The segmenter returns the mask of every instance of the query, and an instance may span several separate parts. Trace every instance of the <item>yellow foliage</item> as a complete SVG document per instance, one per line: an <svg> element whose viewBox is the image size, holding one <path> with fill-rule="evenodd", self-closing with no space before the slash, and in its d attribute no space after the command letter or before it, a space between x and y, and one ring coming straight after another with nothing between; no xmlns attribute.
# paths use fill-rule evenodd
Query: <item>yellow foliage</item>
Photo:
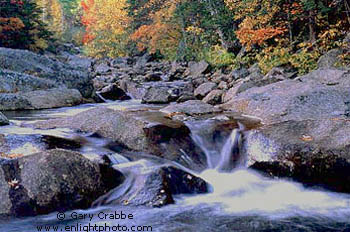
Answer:
<svg viewBox="0 0 350 232"><path fill-rule="evenodd" d="M97 0L93 1L82 1L84 10L83 21L87 29L84 42L88 55L100 57L105 55L114 57L117 56L124 55L123 46L127 41L127 39L125 35L127 27L129 23L129 18L126 9L127 5L126 0Z"/></svg>
<svg viewBox="0 0 350 232"><path fill-rule="evenodd" d="M49 26L49 30L53 32L55 37L58 39L61 37L64 30L64 25L63 10L61 5L58 0L36 0L36 3L43 9L43 13L42 17L44 21L46 21Z"/></svg>

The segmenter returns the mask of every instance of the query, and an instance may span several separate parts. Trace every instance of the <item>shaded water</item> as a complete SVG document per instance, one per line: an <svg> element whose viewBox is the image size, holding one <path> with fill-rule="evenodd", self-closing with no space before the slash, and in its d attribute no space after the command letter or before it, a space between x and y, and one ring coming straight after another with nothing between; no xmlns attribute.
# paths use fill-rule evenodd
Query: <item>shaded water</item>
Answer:
<svg viewBox="0 0 350 232"><path fill-rule="evenodd" d="M190 196L183 195L177 196L175 205L171 205L161 208L153 208L122 206L100 206L87 210L76 210L65 213L65 219L61 221L57 219L57 213L31 218L19 219L8 221L0 221L0 231L13 232L34 232L43 226L57 226L57 228L42 227L42 231L96 231L96 227L104 231L153 231L177 232L184 231L206 231L210 232L235 231L350 231L350 195L335 193L320 190L306 189L300 184L284 180L266 178L253 171L240 167L225 168L223 173L221 167L227 165L230 161L226 158L236 151L239 139L239 130L234 130L228 138L214 139L202 129L209 126L213 121L208 120L200 122L187 123L191 130L193 139L205 152L208 158L208 170L197 174L211 184L211 193L202 195ZM44 111L6 113L14 124L0 129L0 133L11 134L33 134L50 133L64 137L73 135L71 131L54 130L44 131L24 129L18 126L23 122L71 115L97 106L92 104L82 106ZM95 138L82 148L85 153L93 153L104 147L102 139ZM101 105L117 109L122 109L126 107L140 107L137 102L111 103ZM125 214L131 214L133 219L100 219L105 215L120 215L121 211ZM91 218L80 219L75 217L82 214L92 214ZM115 162L128 162L119 155ZM132 183L125 182L125 188Z"/></svg>

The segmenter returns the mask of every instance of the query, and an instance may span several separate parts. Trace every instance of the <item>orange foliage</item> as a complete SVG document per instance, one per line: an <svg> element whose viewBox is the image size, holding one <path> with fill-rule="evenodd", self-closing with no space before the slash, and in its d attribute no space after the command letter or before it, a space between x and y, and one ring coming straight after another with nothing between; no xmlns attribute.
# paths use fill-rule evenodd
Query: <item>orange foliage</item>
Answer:
<svg viewBox="0 0 350 232"><path fill-rule="evenodd" d="M167 54L169 50L174 50L177 46L181 36L181 31L180 27L176 22L172 21L172 18L177 5L181 0L172 0L162 1L162 5L158 5L159 0L153 0L144 6L145 7L154 9L157 5L158 10L150 14L150 16L152 23L148 25L143 25L131 35L131 39L137 42L138 48L139 50L143 50L149 47L149 52L153 53L159 50L164 54Z"/></svg>
<svg viewBox="0 0 350 232"><path fill-rule="evenodd" d="M243 28L239 29L236 33L237 34L237 38L242 42L240 43L247 45L247 47L250 47L255 44L261 45L267 40L275 37L278 35L283 34L286 30L285 28L281 27L274 28L270 27L266 27L268 28L256 29L257 30L247 28Z"/></svg>
<svg viewBox="0 0 350 232"><path fill-rule="evenodd" d="M0 17L0 39L2 39L6 40L7 38L7 33L15 32L19 31L25 27L21 19L13 17L9 18L4 18Z"/></svg>

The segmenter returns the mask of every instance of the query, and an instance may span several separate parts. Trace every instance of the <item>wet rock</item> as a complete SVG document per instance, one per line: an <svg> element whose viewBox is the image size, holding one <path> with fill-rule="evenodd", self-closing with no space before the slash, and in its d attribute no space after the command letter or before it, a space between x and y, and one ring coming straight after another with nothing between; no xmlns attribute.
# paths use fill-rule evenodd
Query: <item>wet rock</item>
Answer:
<svg viewBox="0 0 350 232"><path fill-rule="evenodd" d="M27 74L51 81L57 83L59 87L64 86L73 89L78 89L84 97L90 97L93 91L93 87L91 79L89 75L89 70L83 68L58 61L29 51L13 49L4 48L0 48L0 68L10 70L18 73L22 73Z"/></svg>
<svg viewBox="0 0 350 232"><path fill-rule="evenodd" d="M159 112L127 111L118 111L103 107L93 109L83 112L71 117L56 119L35 123L33 127L42 129L57 128L69 128L85 132L89 132L98 134L103 137L108 138L122 145L125 149L152 154L154 156L165 158L169 160L173 160L181 164L194 170L203 170L206 165L206 159L204 153L194 143L191 138L189 129L183 123L169 119Z"/></svg>
<svg viewBox="0 0 350 232"><path fill-rule="evenodd" d="M244 154L247 158L248 165L269 175L280 177L289 177L301 182L309 186L321 186L335 191L346 192L350 192L350 153L348 152L350 147L350 124L348 118L327 118L329 119L305 120L300 121L292 120L270 125L252 131L246 136L244 144Z"/></svg>
<svg viewBox="0 0 350 232"><path fill-rule="evenodd" d="M216 88L217 85L215 83L209 82L207 82L200 85L200 86L196 88L194 92L194 96L199 99L203 99L206 95Z"/></svg>
<svg viewBox="0 0 350 232"><path fill-rule="evenodd" d="M74 89L56 88L57 89L40 90L27 92L9 93L0 93L0 110L19 110L42 109L55 108L60 107L77 105L81 103L83 99L82 96L78 90Z"/></svg>
<svg viewBox="0 0 350 232"><path fill-rule="evenodd" d="M129 100L130 98L124 91L115 84L110 84L99 91L95 92L104 99L111 100Z"/></svg>
<svg viewBox="0 0 350 232"><path fill-rule="evenodd" d="M88 208L94 200L108 191L122 183L124 179L123 175L118 171L111 168L96 164L88 160L78 153L58 149L39 153L17 159L0 162L0 184L1 188L0 193L1 202L0 217L15 216L15 217L32 216L40 214L46 214L56 211L65 211L78 208Z"/></svg>
<svg viewBox="0 0 350 232"><path fill-rule="evenodd" d="M0 135L0 156L11 158L11 156L20 156L27 155L47 150L55 149L60 148L62 149L77 150L81 147L81 142L70 139L55 136L34 134L30 135L19 135L14 133L12 134Z"/></svg>
<svg viewBox="0 0 350 232"><path fill-rule="evenodd" d="M221 106L223 109L231 109L243 113L259 117L263 119L264 123L279 122L289 120L316 119L328 117L349 117L349 110L350 94L348 90L350 85L349 81L349 73L346 71L341 71L341 75L332 75L329 79L327 73L333 73L333 71L318 70L303 77L299 78L299 81L291 80L286 80L260 87L252 88L247 90ZM323 75L324 78L317 79L318 74Z"/></svg>
<svg viewBox="0 0 350 232"><path fill-rule="evenodd" d="M320 57L317 64L318 66L318 68L330 68L335 67L336 63L340 61L340 60L339 56L344 52L340 49L332 49L325 54Z"/></svg>
<svg viewBox="0 0 350 232"><path fill-rule="evenodd" d="M221 90L212 90L202 101L209 104L213 105L220 104L222 99L223 91Z"/></svg>
<svg viewBox="0 0 350 232"><path fill-rule="evenodd" d="M178 104L172 104L160 110L162 112L168 114L180 113L188 115L194 115L207 114L216 112L220 112L220 110L215 108L211 105L199 100L191 100Z"/></svg>
<svg viewBox="0 0 350 232"><path fill-rule="evenodd" d="M96 203L100 204L118 204L138 206L143 205L154 207L159 207L174 203L174 200L173 196L179 194L191 194L208 193L208 187L205 181L198 177L172 166L156 166L148 161L141 165L139 160L138 162L130 163L122 165L115 165L115 168L119 169L127 175L127 180L125 185L117 188L107 195L99 199Z"/></svg>
<svg viewBox="0 0 350 232"><path fill-rule="evenodd" d="M7 125L9 124L9 121L4 114L0 112L0 126Z"/></svg>
<svg viewBox="0 0 350 232"><path fill-rule="evenodd" d="M209 68L209 64L205 61L204 61L197 62L190 62L189 65L188 71L190 76L194 77L194 78L199 76L207 72Z"/></svg>

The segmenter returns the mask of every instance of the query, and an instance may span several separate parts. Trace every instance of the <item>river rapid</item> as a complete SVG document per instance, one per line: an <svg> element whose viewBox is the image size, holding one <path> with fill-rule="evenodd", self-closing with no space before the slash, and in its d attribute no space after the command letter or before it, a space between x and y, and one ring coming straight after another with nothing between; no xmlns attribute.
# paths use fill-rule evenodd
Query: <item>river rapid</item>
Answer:
<svg viewBox="0 0 350 232"><path fill-rule="evenodd" d="M115 205L96 206L86 210L75 210L63 213L54 212L48 215L4 221L0 221L0 232L69 231L145 231L176 232L187 231L192 232L257 231L350 231L350 195L331 192L320 189L314 189L306 188L301 184L285 180L267 178L254 171L246 168L243 164L235 166L230 170L219 168L226 164L225 157L233 152L239 131L235 130L226 138L222 138L226 141L218 146L208 146L209 142L206 138L201 136L200 129L206 126L207 121L193 122L186 122L192 133L192 138L202 149L206 153L208 160L208 169L201 173L195 173L210 184L210 193L197 195L178 195L175 199L175 204L159 208L138 207ZM140 108L145 107L136 101L119 102L96 104L89 104L73 107L36 111L4 112L11 121L11 125L0 128L0 134L15 135L47 134L65 138L71 138L75 136L89 136L64 129L36 130L19 126L25 123L73 115L95 107L106 106L113 109ZM106 140L101 138L90 138L79 151L88 157L92 157L104 151ZM16 148L15 153L27 154L32 153L36 148L24 143L22 147ZM121 155L115 157L114 163L118 164L130 162ZM157 106L146 106L150 109L157 109ZM125 181L123 185L127 186L132 182Z"/></svg>

